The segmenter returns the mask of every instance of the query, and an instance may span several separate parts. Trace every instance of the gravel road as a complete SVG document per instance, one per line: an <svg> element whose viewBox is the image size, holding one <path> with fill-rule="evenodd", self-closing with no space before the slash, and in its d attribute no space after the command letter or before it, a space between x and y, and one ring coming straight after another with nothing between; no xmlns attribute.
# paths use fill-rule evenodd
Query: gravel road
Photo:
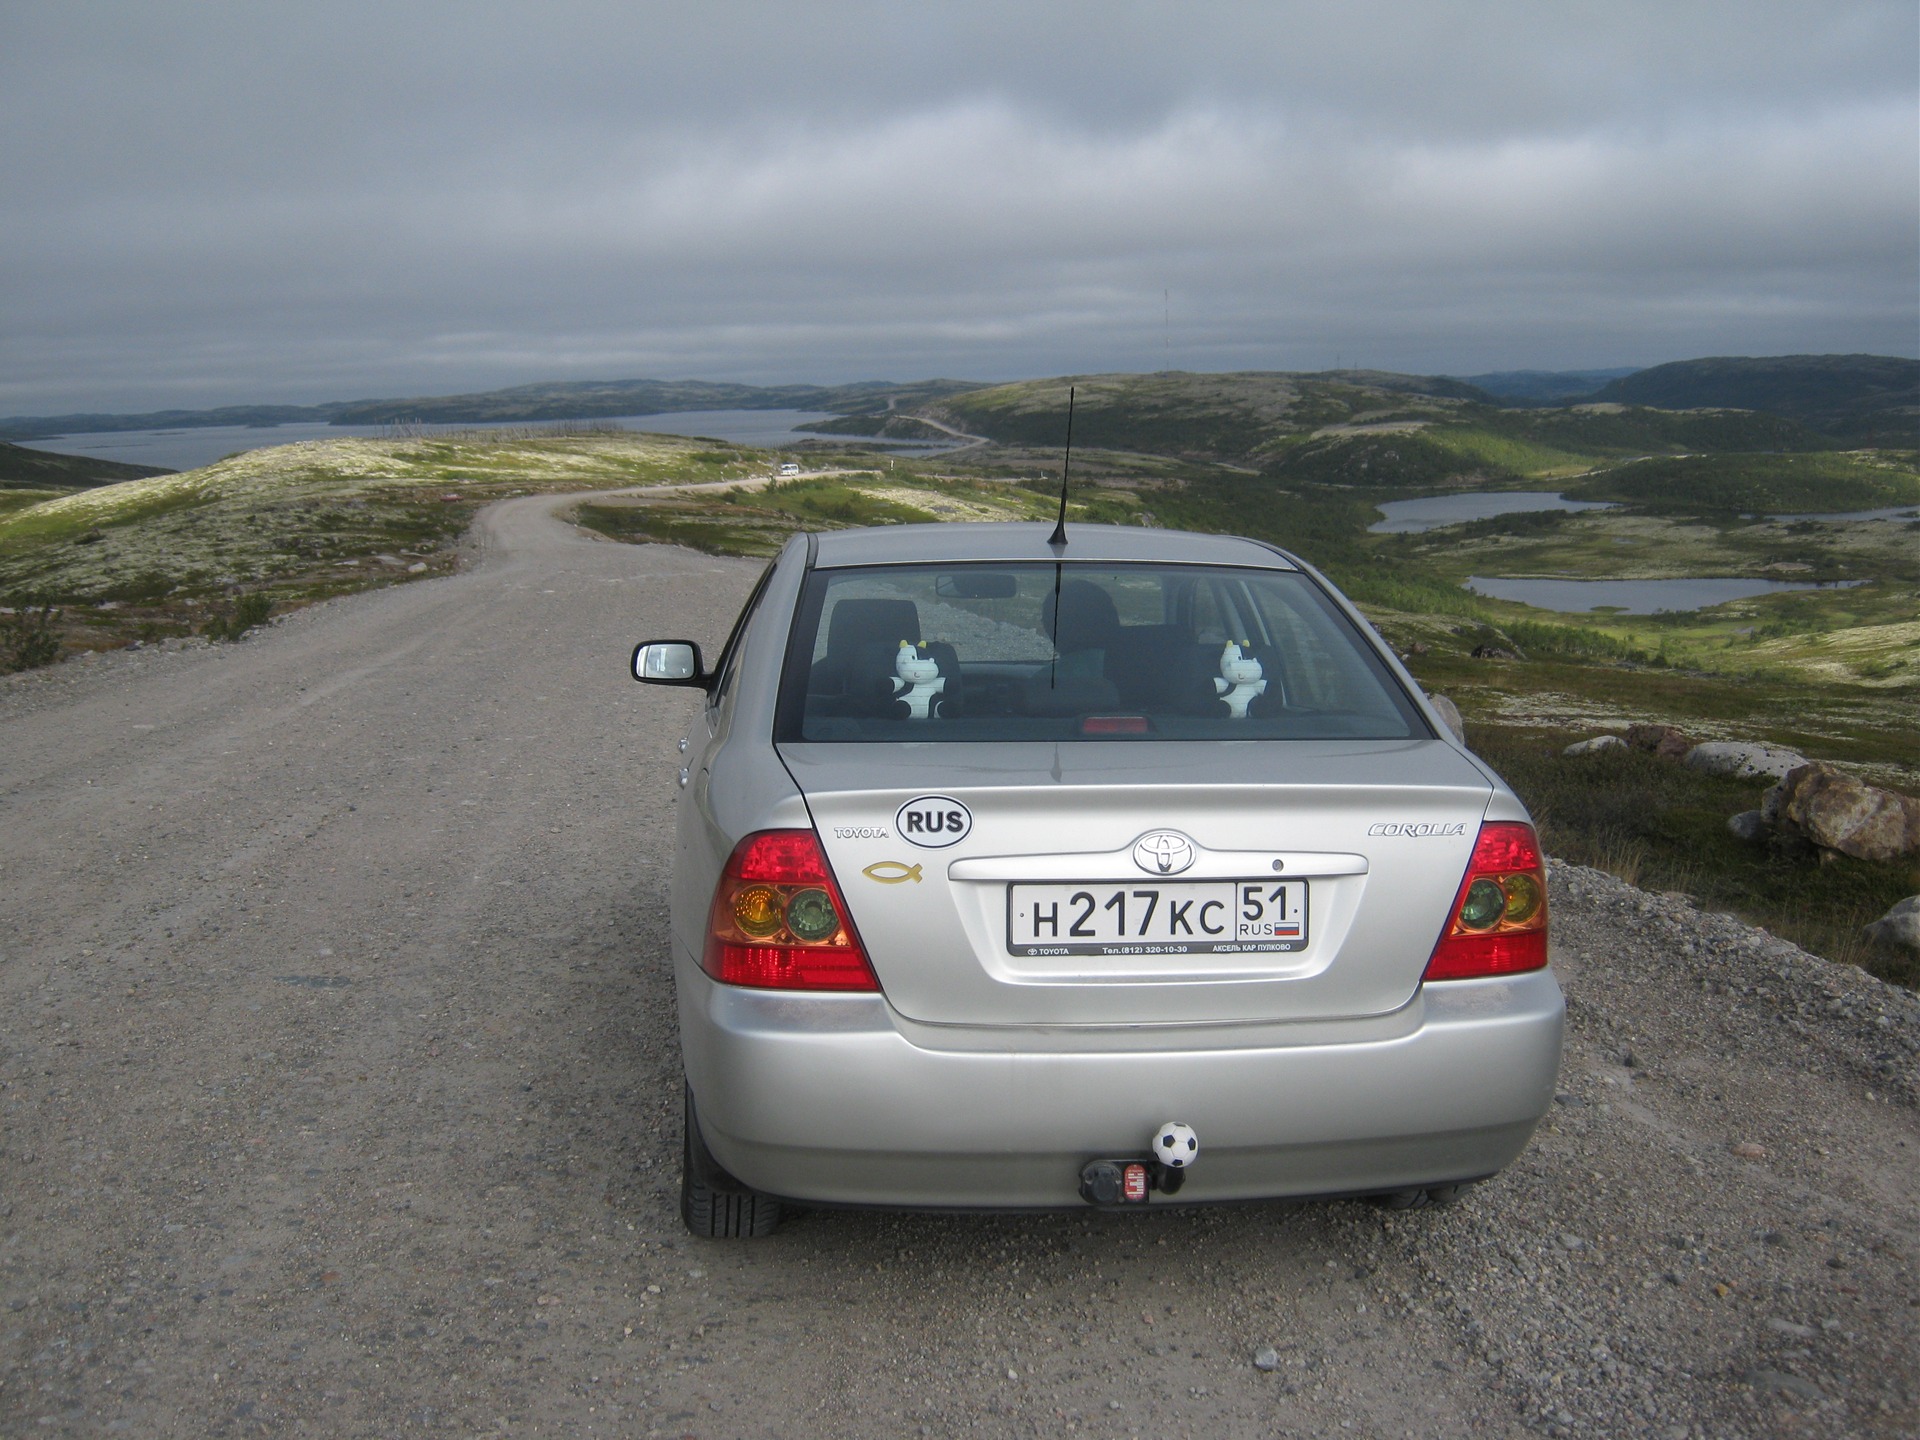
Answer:
<svg viewBox="0 0 1920 1440"><path fill-rule="evenodd" d="M462 573L309 609L236 646L123 653L0 681L0 1435L760 1435L1906 1435L1920 1433L1920 1151L1916 1000L1734 923L1581 869L1555 868L1556 960L1571 1003L1561 1098L1521 1162L1450 1211L1392 1215L1358 1204L1003 1217L811 1213L754 1246L692 1241L676 1220L679 1090L664 916L675 750L692 701L624 678L629 643L651 633L718 641L756 571L752 564L594 541L555 521L538 497L487 511Z"/></svg>

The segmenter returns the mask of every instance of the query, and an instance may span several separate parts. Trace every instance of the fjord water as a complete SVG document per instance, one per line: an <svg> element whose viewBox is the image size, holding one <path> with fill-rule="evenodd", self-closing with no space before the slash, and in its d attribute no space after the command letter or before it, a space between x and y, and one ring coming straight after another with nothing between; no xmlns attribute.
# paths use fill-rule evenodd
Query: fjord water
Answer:
<svg viewBox="0 0 1920 1440"><path fill-rule="evenodd" d="M1536 578L1496 578L1471 576L1463 584L1477 594L1560 612L1583 613L1605 608L1631 614L1690 611L1765 594L1816 589L1850 588L1864 582L1848 581L1825 583L1776 581L1741 577L1626 580L1571 580Z"/></svg>
<svg viewBox="0 0 1920 1440"><path fill-rule="evenodd" d="M1551 492L1473 492L1422 497L1400 501L1376 502L1375 506L1386 518L1367 527L1370 534L1419 533L1450 525L1507 514L1549 511L1575 512L1618 508L1614 502L1579 501ZM1763 518L1783 523L1802 521L1841 523L1920 519L1920 508L1907 505L1858 511L1784 514L1770 514Z"/></svg>
<svg viewBox="0 0 1920 1440"><path fill-rule="evenodd" d="M538 428L570 422L541 420L411 426L346 425L306 422L260 427L236 426L78 433L16 442L29 447L59 453L179 470L195 469L239 452L306 441L357 437L390 438L402 433L430 436L479 430ZM580 420L581 425L615 425L627 430L711 438L754 447L774 448L822 438L796 429L804 423L835 418L831 413L803 409L689 411ZM878 444L904 451L925 452L953 448L949 442L889 442L859 437L860 444Z"/></svg>
<svg viewBox="0 0 1920 1440"><path fill-rule="evenodd" d="M1386 518L1368 527L1370 533L1417 533L1448 525L1513 513L1548 511L1572 512L1614 508L1609 502L1574 501L1554 492L1470 492L1377 503L1376 507Z"/></svg>

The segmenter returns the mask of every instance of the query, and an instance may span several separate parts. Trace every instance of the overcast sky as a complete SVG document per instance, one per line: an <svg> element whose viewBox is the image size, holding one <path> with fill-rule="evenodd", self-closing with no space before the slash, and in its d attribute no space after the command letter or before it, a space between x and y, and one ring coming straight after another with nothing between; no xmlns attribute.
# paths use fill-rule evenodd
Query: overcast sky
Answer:
<svg viewBox="0 0 1920 1440"><path fill-rule="evenodd" d="M1523 0L1281 3L689 3L125 0L0 0L0 415L440 393L557 378L685 377L775 382L942 376L991 379L1105 370L1372 367L1431 372L1639 365L1712 354L1920 353L1920 15L1912 0Z"/></svg>

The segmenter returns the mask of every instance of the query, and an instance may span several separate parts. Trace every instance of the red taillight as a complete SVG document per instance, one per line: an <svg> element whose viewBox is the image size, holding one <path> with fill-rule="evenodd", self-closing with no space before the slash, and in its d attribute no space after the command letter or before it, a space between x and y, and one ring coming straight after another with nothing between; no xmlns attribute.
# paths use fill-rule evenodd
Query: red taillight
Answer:
<svg viewBox="0 0 1920 1440"><path fill-rule="evenodd" d="M813 830L778 830L753 833L738 843L724 870L712 903L703 969L723 983L748 987L795 990L876 991L880 988L847 915L846 906Z"/></svg>
<svg viewBox="0 0 1920 1440"><path fill-rule="evenodd" d="M1434 949L1423 978L1428 981L1475 978L1537 970L1547 965L1547 897L1544 861L1533 827L1519 822L1483 822L1467 871L1459 887L1446 929Z"/></svg>

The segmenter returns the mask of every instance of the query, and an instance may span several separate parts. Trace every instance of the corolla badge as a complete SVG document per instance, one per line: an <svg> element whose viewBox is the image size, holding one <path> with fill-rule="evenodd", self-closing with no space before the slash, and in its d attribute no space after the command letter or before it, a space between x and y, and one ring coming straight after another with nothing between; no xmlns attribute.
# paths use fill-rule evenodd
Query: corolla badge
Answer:
<svg viewBox="0 0 1920 1440"><path fill-rule="evenodd" d="M1143 836L1133 848L1133 857L1140 868L1151 873L1166 875L1183 872L1194 863L1195 851L1192 842L1185 836L1173 831L1156 831Z"/></svg>

